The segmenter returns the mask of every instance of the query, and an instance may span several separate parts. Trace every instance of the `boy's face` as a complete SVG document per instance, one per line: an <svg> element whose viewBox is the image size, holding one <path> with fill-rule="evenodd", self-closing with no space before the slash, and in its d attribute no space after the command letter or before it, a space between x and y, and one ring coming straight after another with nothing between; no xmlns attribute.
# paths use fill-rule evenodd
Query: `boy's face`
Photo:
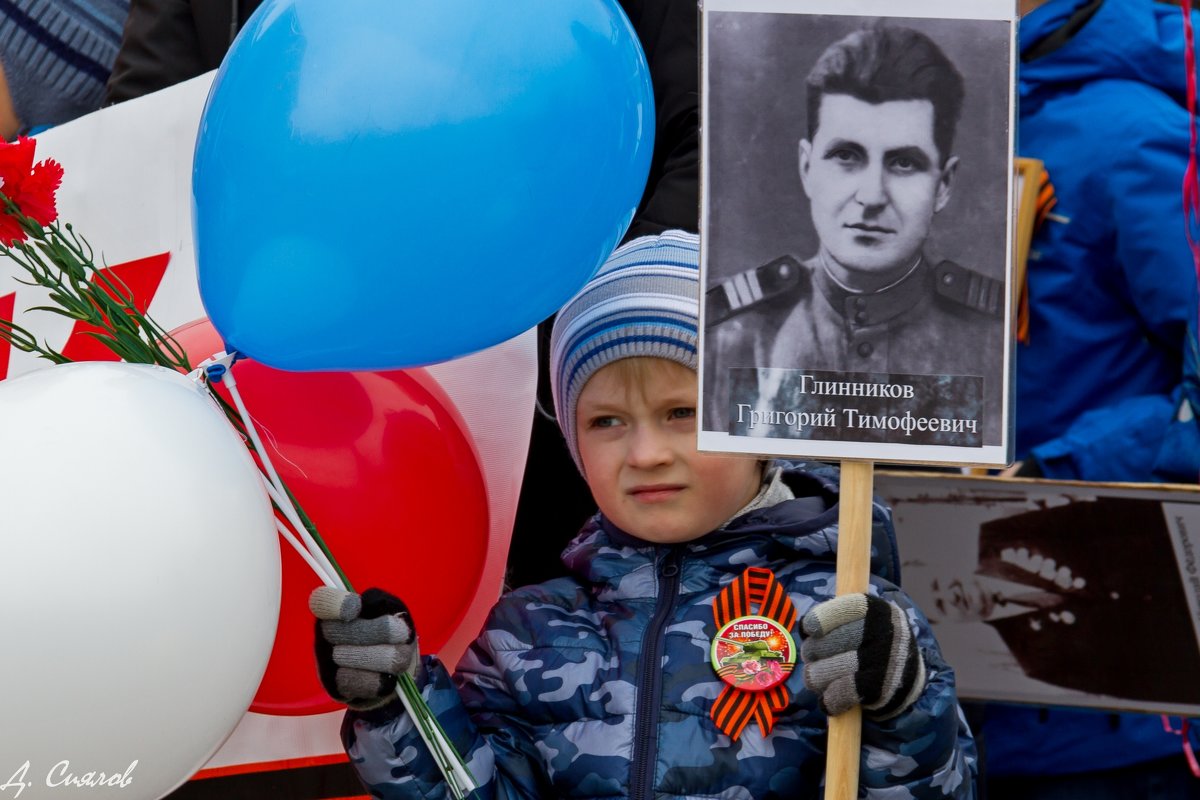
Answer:
<svg viewBox="0 0 1200 800"><path fill-rule="evenodd" d="M650 362L645 369L631 370L619 360L597 371L581 390L576 415L579 450L589 487L601 511L619 528L645 541L657 543L687 542L710 532L730 518L759 492L762 468L756 460L698 453L696 446L697 377L693 371L671 361L647 358L634 360Z"/></svg>

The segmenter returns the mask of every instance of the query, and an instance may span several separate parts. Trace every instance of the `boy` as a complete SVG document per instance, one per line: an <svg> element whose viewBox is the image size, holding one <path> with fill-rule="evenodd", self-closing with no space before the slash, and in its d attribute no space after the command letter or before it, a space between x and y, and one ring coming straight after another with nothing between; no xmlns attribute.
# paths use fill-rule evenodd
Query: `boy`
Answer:
<svg viewBox="0 0 1200 800"><path fill-rule="evenodd" d="M574 575L517 590L501 599L452 679L434 657L418 662L414 632L401 602L375 589L360 597L321 587L309 602L319 619L318 661L330 695L352 707L343 728L344 744L364 784L378 799L447 797L436 767L394 695L392 674L416 674L429 704L480 784L479 798L634 797L819 798L825 759L826 714L864 705L861 797L973 798L975 749L958 711L952 673L943 663L925 618L891 582L874 577L871 595L851 595L828 603L834 592L834 545L838 513L836 472L775 468L760 461L704 454L696 451L698 246L695 235L670 232L624 244L558 316L551 340L555 408L568 446L601 509L562 555ZM876 537L890 538L890 516L874 507ZM796 629L804 629L803 672L794 667ZM872 570L895 576L891 561L876 556Z"/></svg>

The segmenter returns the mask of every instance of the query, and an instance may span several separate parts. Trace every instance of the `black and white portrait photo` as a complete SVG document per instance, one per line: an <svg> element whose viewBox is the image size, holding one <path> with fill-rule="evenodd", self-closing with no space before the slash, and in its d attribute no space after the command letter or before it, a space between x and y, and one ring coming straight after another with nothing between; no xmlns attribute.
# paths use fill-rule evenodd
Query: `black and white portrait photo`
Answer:
<svg viewBox="0 0 1200 800"><path fill-rule="evenodd" d="M836 4L800 1L706 5L704 19L703 277L702 448L728 451L964 463L1002 463L1006 460L1012 205L1012 8L999 18L890 17L806 12Z"/></svg>

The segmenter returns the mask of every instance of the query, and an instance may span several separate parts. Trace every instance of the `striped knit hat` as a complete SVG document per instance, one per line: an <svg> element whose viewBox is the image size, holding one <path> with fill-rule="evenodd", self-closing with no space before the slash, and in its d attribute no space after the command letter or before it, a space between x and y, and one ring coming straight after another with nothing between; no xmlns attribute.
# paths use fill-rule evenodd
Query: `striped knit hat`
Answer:
<svg viewBox="0 0 1200 800"><path fill-rule="evenodd" d="M658 357L674 361L690 369L697 370L698 296L698 236L680 231L670 231L660 235L640 237L617 248L586 286L559 311L551 337L551 382L557 418L576 466L583 472L576 431L576 408L581 390L595 372L614 361L632 357Z"/></svg>
<svg viewBox="0 0 1200 800"><path fill-rule="evenodd" d="M0 0L0 59L5 71L16 114L26 129L59 124L100 108L105 87L121 42L124 25L129 12L130 0Z"/></svg>

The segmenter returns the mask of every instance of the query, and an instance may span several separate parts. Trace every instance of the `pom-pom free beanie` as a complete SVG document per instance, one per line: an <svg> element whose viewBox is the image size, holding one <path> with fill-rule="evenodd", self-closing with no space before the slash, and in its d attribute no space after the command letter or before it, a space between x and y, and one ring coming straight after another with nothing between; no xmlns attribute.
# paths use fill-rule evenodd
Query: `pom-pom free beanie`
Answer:
<svg viewBox="0 0 1200 800"><path fill-rule="evenodd" d="M635 357L656 357L671 360L695 371L698 365L699 243L697 235L680 231L670 231L633 240L616 249L589 282L565 304L556 318L551 337L551 382L557 418L574 461L582 473L575 419L579 395L587 381L601 368L620 359Z"/></svg>

